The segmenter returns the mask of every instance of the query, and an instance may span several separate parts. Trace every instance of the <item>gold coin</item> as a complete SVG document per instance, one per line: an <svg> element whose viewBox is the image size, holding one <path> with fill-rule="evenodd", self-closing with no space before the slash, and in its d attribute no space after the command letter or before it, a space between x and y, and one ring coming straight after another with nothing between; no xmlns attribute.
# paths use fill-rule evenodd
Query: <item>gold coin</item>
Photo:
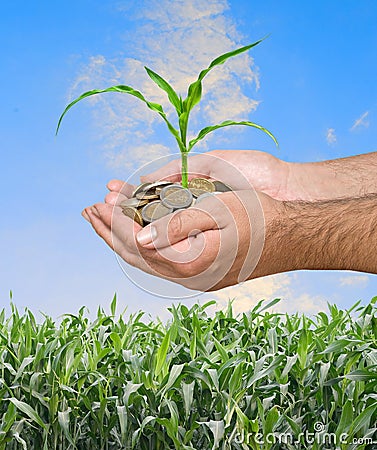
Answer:
<svg viewBox="0 0 377 450"><path fill-rule="evenodd" d="M194 197L196 198L203 194L207 193L209 192L202 189L193 188L189 188L189 189Z"/></svg>
<svg viewBox="0 0 377 450"><path fill-rule="evenodd" d="M159 195L152 192L146 191L148 192L140 192L136 194L136 198L140 200L151 200L158 199L159 197Z"/></svg>
<svg viewBox="0 0 377 450"><path fill-rule="evenodd" d="M124 208L123 207L122 211L124 215L130 218L136 222L140 225L143 226L143 219L141 213L135 208L129 206Z"/></svg>
<svg viewBox="0 0 377 450"><path fill-rule="evenodd" d="M194 178L189 182L188 186L191 190L191 188L195 189L199 189L206 192L214 192L215 190L215 186L213 182L207 179L203 178Z"/></svg>

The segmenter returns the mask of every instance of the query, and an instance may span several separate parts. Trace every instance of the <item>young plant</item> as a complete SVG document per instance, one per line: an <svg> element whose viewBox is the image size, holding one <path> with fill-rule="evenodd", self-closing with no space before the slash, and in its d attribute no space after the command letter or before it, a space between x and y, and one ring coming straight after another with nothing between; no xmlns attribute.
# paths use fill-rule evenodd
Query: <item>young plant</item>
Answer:
<svg viewBox="0 0 377 450"><path fill-rule="evenodd" d="M189 116L194 107L200 102L202 93L202 82L205 76L215 67L222 64L229 58L245 52L259 44L263 40L260 40L254 43L224 54L213 60L207 68L201 71L197 79L189 86L187 96L184 100L176 92L168 82L159 75L147 67L145 69L150 78L167 94L169 101L175 109L178 117L178 121L179 129L175 128L168 119L163 109L162 105L146 100L142 93L129 86L123 85L112 86L108 88L100 90L92 90L84 93L69 104L65 109L60 117L57 128L56 133L57 134L64 116L71 107L81 100L85 98L96 94L108 92L118 92L132 95L140 99L152 110L158 113L165 122L169 130L176 140L181 153L182 167L182 186L187 188L188 182L188 166L187 155L194 146L208 134L217 129L233 125L244 125L256 128L265 132L277 143L276 139L271 132L259 125L249 121L239 121L227 120L215 125L204 127L193 140L187 141Z"/></svg>

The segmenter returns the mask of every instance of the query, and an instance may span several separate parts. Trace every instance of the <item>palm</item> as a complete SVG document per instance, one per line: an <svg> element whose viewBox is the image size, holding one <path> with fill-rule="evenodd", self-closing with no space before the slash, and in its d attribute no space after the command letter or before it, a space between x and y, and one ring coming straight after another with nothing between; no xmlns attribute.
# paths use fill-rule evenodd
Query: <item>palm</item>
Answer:
<svg viewBox="0 0 377 450"><path fill-rule="evenodd" d="M283 200L287 200L288 165L284 162L267 153L256 151L237 151L227 150L225 151L213 151L199 155L194 156L189 159L189 177L203 176L222 181L230 185L235 190L242 189L249 189L252 187L257 190L265 193L276 199ZM154 181L160 179L168 179L172 181L180 181L180 160L175 160L156 171L141 178L142 182Z"/></svg>
<svg viewBox="0 0 377 450"><path fill-rule="evenodd" d="M292 191L288 189L289 173L289 165L283 161L267 153L259 151L237 151L227 150L225 151L213 151L190 157L189 162L189 178L201 176L222 181L228 184L235 190L255 189L268 195L278 200L292 200ZM141 177L141 182L152 182L157 180L166 179L177 182L181 181L181 171L180 160L177 159L150 174ZM117 180L111 180L108 185L110 191L105 202L115 204L130 196L134 187Z"/></svg>

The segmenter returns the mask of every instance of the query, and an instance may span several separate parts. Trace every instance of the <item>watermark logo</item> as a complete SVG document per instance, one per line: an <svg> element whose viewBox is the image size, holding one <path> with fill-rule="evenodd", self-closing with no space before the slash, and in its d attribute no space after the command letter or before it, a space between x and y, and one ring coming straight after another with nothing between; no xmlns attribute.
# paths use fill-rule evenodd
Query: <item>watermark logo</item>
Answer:
<svg viewBox="0 0 377 450"><path fill-rule="evenodd" d="M272 444L293 445L293 446L301 444L310 445L316 444L324 448L336 449L345 444L362 445L370 445L377 444L371 437L349 437L348 433L342 433L338 436L334 433L327 432L325 424L319 421L314 423L313 432L306 431L295 435L291 433L283 433L273 432L265 434L263 433L245 433L244 430L235 434L233 441L237 444L248 444L255 443L259 445ZM371 450L377 449L377 445L371 448Z"/></svg>

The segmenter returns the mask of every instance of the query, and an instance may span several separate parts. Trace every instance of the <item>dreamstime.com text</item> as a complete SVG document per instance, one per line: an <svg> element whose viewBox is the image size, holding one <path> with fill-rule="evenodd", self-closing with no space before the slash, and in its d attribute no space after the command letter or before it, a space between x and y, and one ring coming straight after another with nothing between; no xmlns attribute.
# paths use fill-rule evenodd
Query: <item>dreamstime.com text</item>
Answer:
<svg viewBox="0 0 377 450"><path fill-rule="evenodd" d="M351 439L347 433L343 433L338 436L334 433L325 432L325 425L321 422L316 422L314 425L314 432L305 431L298 435L294 435L290 433L277 433L275 432L266 434L260 433L245 433L244 431L238 432L234 435L233 440L235 443L242 444L249 444L254 443L263 445L264 444L288 444L292 445L305 444L319 444L322 446L327 446L334 449L343 444L370 445L376 444L376 446L372 448L377 450L377 441L375 441L370 437L352 437Z"/></svg>

